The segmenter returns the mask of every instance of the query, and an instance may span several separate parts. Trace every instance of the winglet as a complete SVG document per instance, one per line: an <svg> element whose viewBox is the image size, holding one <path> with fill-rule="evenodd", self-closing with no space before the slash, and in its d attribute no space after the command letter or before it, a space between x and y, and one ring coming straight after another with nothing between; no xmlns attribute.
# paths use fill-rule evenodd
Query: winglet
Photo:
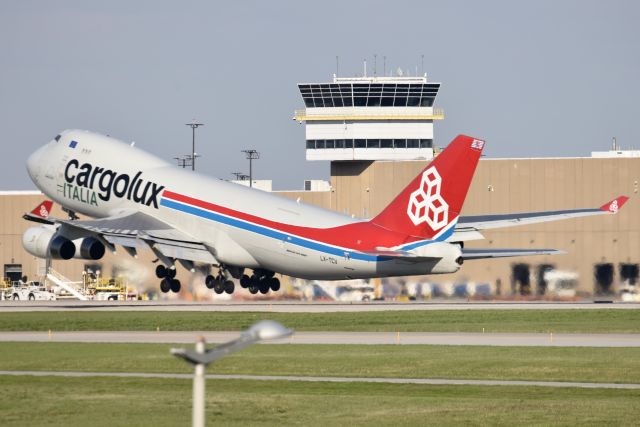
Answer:
<svg viewBox="0 0 640 427"><path fill-rule="evenodd" d="M606 212L613 213L613 214L617 213L620 208L622 208L629 198L630 197L624 196L619 196L619 197L608 202L601 206L599 209Z"/></svg>
<svg viewBox="0 0 640 427"><path fill-rule="evenodd" d="M44 200L44 201L34 208L30 213L31 215L45 219L49 217L53 203L51 200Z"/></svg>

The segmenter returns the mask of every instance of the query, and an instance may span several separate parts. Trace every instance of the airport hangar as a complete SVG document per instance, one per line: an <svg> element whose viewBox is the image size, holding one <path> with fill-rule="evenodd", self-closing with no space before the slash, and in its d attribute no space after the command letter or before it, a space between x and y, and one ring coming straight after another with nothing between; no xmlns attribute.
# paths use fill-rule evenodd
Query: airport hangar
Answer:
<svg viewBox="0 0 640 427"><path fill-rule="evenodd" d="M620 195L628 195L631 199L618 215L583 218L482 232L487 239L467 243L467 247L522 248L554 248L566 251L565 255L469 261L455 274L409 279L414 281L490 283L498 293L542 293L545 285L542 274L549 269L578 273L578 291L585 293L616 293L622 284L635 285L638 280L638 267L640 260L640 206L637 202L640 176L640 151L622 150L614 144L611 151L593 152L590 157L560 158L481 159L461 215L489 214L596 207ZM444 118L443 111L433 107L440 85L423 77L382 77L334 78L331 83L298 84L306 109L296 110L294 119L305 124L306 159L310 161L331 161L330 183L306 181L304 191L279 191L281 195L357 217L373 217L385 207L392 199L438 153L433 144L433 122ZM33 278L44 275L45 263L25 252L21 244L22 232L33 225L20 217L43 200L40 192L0 191L0 210L4 218L0 240L0 255L4 276L15 280L23 275ZM87 265L101 269L105 275L115 275L131 262L127 254L122 251L117 255L108 254L98 262L85 260L53 261L53 268L73 280L78 280ZM152 279L151 254L141 254L140 263L146 263ZM66 215L57 205L52 214L61 217Z"/></svg>

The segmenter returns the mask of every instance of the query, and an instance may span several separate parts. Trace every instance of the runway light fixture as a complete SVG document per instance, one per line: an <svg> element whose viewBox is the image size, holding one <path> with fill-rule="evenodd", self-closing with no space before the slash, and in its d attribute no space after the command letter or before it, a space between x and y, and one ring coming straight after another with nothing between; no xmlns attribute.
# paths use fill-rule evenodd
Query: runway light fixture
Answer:
<svg viewBox="0 0 640 427"><path fill-rule="evenodd" d="M260 153L254 149L249 149L245 150L241 151L246 154L246 158L249 160L249 171L250 187L252 187L252 183L253 179L252 174L252 161L260 158Z"/></svg>
<svg viewBox="0 0 640 427"><path fill-rule="evenodd" d="M223 357L245 348L260 341L284 338L292 334L293 330L286 328L278 322L269 320L264 320L254 324L242 333L238 339L220 345L211 349L206 350L204 337L200 336L196 341L195 350L189 350L182 348L173 348L169 351L175 356L183 359L194 366L193 399L192 426L197 427L204 427L205 423L205 370L208 365Z"/></svg>

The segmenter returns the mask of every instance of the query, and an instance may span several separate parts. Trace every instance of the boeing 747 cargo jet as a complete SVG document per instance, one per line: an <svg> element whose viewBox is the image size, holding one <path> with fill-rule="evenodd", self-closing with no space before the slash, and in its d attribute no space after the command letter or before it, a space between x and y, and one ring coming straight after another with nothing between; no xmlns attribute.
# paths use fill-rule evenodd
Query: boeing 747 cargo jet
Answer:
<svg viewBox="0 0 640 427"><path fill-rule="evenodd" d="M160 158L111 137L81 130L69 130L63 132L30 156L27 162L28 173L38 188L70 213L69 220L49 217L51 201L47 201L23 217L42 224L26 231L23 236L23 247L36 257L59 259L100 259L107 249L114 251L118 245L134 257L141 248L152 251L157 258L156 272L162 292L179 292L181 285L175 277L178 263L193 272L200 268L207 274L205 284L219 293L233 293L235 279L252 293L276 291L281 287L275 273L308 279L329 280L452 273L460 269L464 261L488 258L559 253L552 249L471 249L463 247L465 241L482 239L481 230L593 215L616 213L628 199L622 195L598 208L476 216L459 216L485 142L468 136L460 135L410 182L385 209L372 219L358 219L175 167ZM78 220L76 212L96 219Z"/></svg>

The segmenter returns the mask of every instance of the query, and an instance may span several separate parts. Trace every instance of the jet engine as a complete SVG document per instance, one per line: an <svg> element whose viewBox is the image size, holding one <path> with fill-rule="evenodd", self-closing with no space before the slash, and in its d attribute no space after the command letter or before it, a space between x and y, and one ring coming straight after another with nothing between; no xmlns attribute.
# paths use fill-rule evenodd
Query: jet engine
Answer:
<svg viewBox="0 0 640 427"><path fill-rule="evenodd" d="M67 260L73 258L96 260L101 259L105 252L105 246L100 241L93 237L89 237L72 240L58 233L54 227L46 226L27 228L22 237L23 248L29 253L40 258L47 258Z"/></svg>

